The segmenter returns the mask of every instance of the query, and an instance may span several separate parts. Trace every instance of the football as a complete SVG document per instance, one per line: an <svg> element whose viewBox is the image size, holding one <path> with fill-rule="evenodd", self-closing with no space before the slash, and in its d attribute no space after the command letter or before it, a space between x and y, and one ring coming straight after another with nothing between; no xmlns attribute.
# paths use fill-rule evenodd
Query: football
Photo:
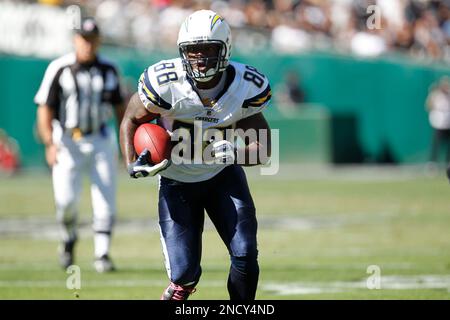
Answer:
<svg viewBox="0 0 450 320"><path fill-rule="evenodd" d="M134 138L134 146L135 150L138 155L145 149L149 149L150 153L149 163L154 164L159 163L165 159L170 159L172 147L170 136L164 128L155 124L146 123L139 126L135 133Z"/></svg>

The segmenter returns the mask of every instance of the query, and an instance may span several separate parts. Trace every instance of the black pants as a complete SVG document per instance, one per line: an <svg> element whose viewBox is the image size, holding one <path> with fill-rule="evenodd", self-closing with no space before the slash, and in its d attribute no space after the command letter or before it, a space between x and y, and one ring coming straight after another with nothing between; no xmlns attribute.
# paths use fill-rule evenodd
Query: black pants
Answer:
<svg viewBox="0 0 450 320"><path fill-rule="evenodd" d="M446 129L442 130L438 129L435 129L434 135L433 137L431 153L430 157L430 161L434 162L438 162L438 160L439 152L442 146L442 144L446 145L447 149L446 158L447 163L450 162L450 129Z"/></svg>
<svg viewBox="0 0 450 320"><path fill-rule="evenodd" d="M202 237L205 209L228 250L231 260L231 267L235 270L241 270L245 281L247 276L252 277L251 285L252 289L242 289L251 293L242 295L243 299L250 299L254 298L259 270L257 260L257 223L254 205L243 169L237 165L230 165L210 180L194 183L184 183L161 177L159 196L159 222L161 230L161 239L166 261L166 267L171 281L179 285L195 285L199 280L201 273L201 265ZM229 289L231 298L233 289Z"/></svg>

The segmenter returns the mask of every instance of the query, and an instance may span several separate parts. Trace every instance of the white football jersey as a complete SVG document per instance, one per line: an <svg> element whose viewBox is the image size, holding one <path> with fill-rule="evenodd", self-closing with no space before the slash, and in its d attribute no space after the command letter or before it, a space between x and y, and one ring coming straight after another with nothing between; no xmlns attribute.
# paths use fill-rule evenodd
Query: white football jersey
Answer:
<svg viewBox="0 0 450 320"><path fill-rule="evenodd" d="M226 79L224 88L214 100L208 106L202 102L192 80L187 77L180 58L168 60L163 60L147 68L141 76L138 85L138 93L140 98L147 110L160 115L159 124L170 132L182 127L192 130L195 123L201 125L203 131L212 128L224 129L229 128L234 128L235 123L240 120L262 111L267 105L271 97L271 90L268 79L254 68L243 64L231 61L225 73ZM184 182L196 182L210 179L226 167L226 164L208 164L204 163L198 164L173 164L159 174L165 177Z"/></svg>

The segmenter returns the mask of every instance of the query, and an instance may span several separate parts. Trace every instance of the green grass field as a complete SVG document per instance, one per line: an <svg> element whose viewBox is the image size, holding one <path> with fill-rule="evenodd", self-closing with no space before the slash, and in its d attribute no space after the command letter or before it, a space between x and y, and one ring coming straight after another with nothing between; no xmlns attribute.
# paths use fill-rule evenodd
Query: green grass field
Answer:
<svg viewBox="0 0 450 320"><path fill-rule="evenodd" d="M301 167L283 166L278 176L258 176L255 169L250 170L249 179L259 218L260 279L257 299L450 299L450 186L444 176L428 177L422 174L420 168L378 168L314 169ZM57 238L50 176L45 173L24 173L14 178L0 178L0 299L77 299L74 291L66 288L67 275L57 264ZM81 289L77 291L80 299L158 299L168 282L164 267L157 223L157 179L132 180L121 174L119 179L118 220L111 254L118 268L118 272L107 274L96 274L92 268L93 250L89 193L86 180L80 214L80 241L77 247L77 263L81 269ZM208 220L203 239L202 278L192 299L227 299L226 282L229 265L226 249ZM379 266L381 273L381 289L370 290L366 286L369 265Z"/></svg>

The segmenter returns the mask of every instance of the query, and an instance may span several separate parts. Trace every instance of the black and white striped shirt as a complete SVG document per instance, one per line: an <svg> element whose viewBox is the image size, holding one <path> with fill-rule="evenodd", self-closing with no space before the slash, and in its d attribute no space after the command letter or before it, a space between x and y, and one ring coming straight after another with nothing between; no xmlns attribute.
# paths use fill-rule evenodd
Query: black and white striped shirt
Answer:
<svg viewBox="0 0 450 320"><path fill-rule="evenodd" d="M43 80L34 100L39 105L47 104L54 112L54 116L59 122L63 129L71 129L78 128L84 134L98 132L105 123L112 115L112 108L123 101L121 94L118 75L115 67L110 63L98 58L93 62L88 65L81 64L76 61L75 53L71 53L55 60L51 62L46 71Z"/></svg>

